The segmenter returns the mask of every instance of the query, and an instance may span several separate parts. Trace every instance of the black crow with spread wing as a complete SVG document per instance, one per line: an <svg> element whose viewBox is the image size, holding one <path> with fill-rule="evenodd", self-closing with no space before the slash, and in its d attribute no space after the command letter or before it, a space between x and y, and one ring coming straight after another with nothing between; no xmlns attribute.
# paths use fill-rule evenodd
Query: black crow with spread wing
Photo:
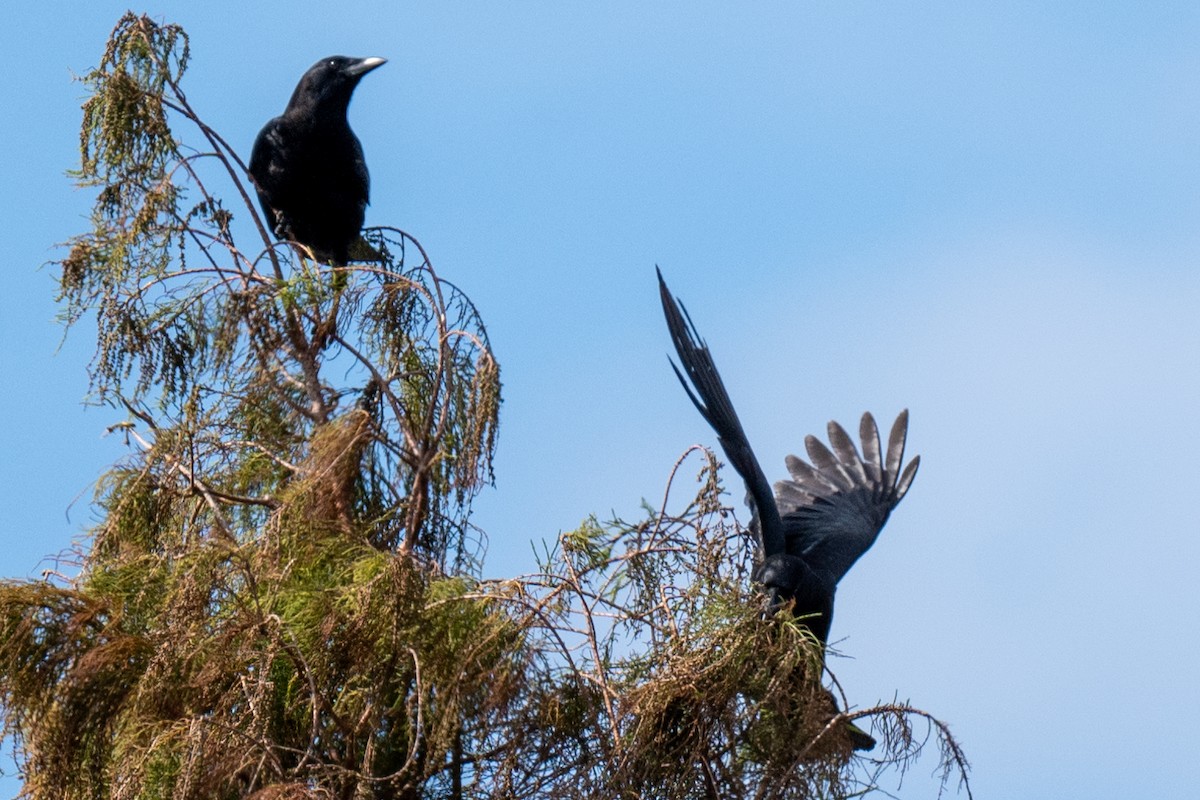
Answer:
<svg viewBox="0 0 1200 800"><path fill-rule="evenodd" d="M369 177L360 142L348 125L347 112L352 93L364 75L385 63L385 59L332 56L317 62L300 79L283 114L269 121L256 137L248 170L256 188L268 225L276 235L308 247L317 260L334 265L345 265L359 239L369 198Z"/></svg>
<svg viewBox="0 0 1200 800"><path fill-rule="evenodd" d="M746 483L752 530L763 554L753 576L767 591L773 608L792 600L794 612L824 648L828 639L837 583L874 542L891 512L907 491L919 466L919 455L901 470L907 429L908 411L901 412L893 426L884 452L873 416L864 413L860 425L863 453L861 457L848 433L834 421L827 425L832 451L812 435L805 438L811 465L792 455L786 460L791 479L777 482L773 492L752 450L709 351L684 308L671 295L659 271L660 294L666 320L682 368L671 365L692 402L716 433L728 460ZM868 750L875 742L865 733L854 728L850 733L856 747Z"/></svg>
<svg viewBox="0 0 1200 800"><path fill-rule="evenodd" d="M792 479L776 482L774 494L753 452L708 349L682 305L673 299L659 272L660 293L665 316L683 370L671 363L689 398L716 433L728 460L745 482L752 516L751 526L764 556L754 573L776 603L795 600L795 610L822 644L827 642L836 585L854 563L873 544L891 512L909 488L919 465L918 455L901 471L908 419L907 411L901 413L893 425L885 454L882 450L877 426L869 412L861 419L862 458L847 432L835 422L829 422L828 430L832 451L813 436L806 437L806 448L813 465L791 455L786 462Z"/></svg>

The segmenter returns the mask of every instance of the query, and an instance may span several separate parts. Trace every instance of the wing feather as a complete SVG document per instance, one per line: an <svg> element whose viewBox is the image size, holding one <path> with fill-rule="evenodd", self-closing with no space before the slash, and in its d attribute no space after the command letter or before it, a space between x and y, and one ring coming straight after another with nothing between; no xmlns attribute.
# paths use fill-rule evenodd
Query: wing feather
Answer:
<svg viewBox="0 0 1200 800"><path fill-rule="evenodd" d="M718 439L730 463L743 479L747 489L747 501L752 513L752 527L759 539L759 544L765 555L782 554L786 550L781 518L772 490L754 454L706 344L700 336L684 306L670 294L660 271L658 271L661 302L669 331L682 368L672 365L678 378L696 408L718 435Z"/></svg>
<svg viewBox="0 0 1200 800"><path fill-rule="evenodd" d="M789 482L798 485L815 494L824 495L838 488L837 484L829 480L818 470L794 455L788 455L784 461L793 480Z"/></svg>
<svg viewBox="0 0 1200 800"><path fill-rule="evenodd" d="M916 456L905 468L901 475L895 490L895 498L894 503L898 503L904 497L916 475L920 462L920 456Z"/></svg>
<svg viewBox="0 0 1200 800"><path fill-rule="evenodd" d="M815 572L836 583L874 542L893 509L910 487L919 466L919 457L915 457L901 472L908 417L905 410L898 417L890 432L885 463L881 452L878 428L871 414L864 414L860 423L863 459L844 429L834 422L828 427L832 451L813 436L806 437L806 449L812 461L811 465L794 456L787 457L787 466L793 480L776 483L776 498L781 511L788 553L802 557Z"/></svg>
<svg viewBox="0 0 1200 800"><path fill-rule="evenodd" d="M870 413L866 412L862 416L859 427L865 465L868 476L871 481L877 483L882 480L882 459L880 438L878 428L874 418Z"/></svg>
<svg viewBox="0 0 1200 800"><path fill-rule="evenodd" d="M814 436L808 435L805 439L806 450L813 464L823 475L840 489L847 490L854 485L850 477L843 468L836 456L818 439Z"/></svg>
<svg viewBox="0 0 1200 800"><path fill-rule="evenodd" d="M887 458L885 466L885 482L894 487L898 476L905 449L908 419L908 412L906 408L898 416L891 429L887 449Z"/></svg>
<svg viewBox="0 0 1200 800"><path fill-rule="evenodd" d="M863 483L868 480L863 463L853 442L843 427L835 421L829 421L827 428L830 443L844 471L853 483Z"/></svg>

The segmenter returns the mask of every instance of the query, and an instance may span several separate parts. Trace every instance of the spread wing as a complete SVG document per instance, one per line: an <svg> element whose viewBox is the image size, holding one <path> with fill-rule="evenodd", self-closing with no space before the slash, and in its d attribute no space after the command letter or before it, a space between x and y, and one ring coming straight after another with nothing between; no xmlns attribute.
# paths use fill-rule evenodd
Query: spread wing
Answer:
<svg viewBox="0 0 1200 800"><path fill-rule="evenodd" d="M828 429L831 450L813 436L806 437L806 448L812 465L792 455L786 459L791 479L776 483L775 492L782 519L788 553L802 557L814 571L827 577L836 583L874 542L892 510L904 496L916 474L920 459L916 456L901 471L909 416L906 409L897 418L890 432L886 452L881 449L878 427L869 413L863 415L860 426L863 453L861 457L849 435L837 422L829 422Z"/></svg>
<svg viewBox="0 0 1200 800"><path fill-rule="evenodd" d="M747 501L752 513L751 528L758 534L764 556L783 554L785 550L783 525L769 484L752 450L708 349L681 304L672 297L659 270L658 275L661 301L669 330L683 370L672 363L672 367L692 402L717 434L720 443L730 463L744 480L747 488Z"/></svg>

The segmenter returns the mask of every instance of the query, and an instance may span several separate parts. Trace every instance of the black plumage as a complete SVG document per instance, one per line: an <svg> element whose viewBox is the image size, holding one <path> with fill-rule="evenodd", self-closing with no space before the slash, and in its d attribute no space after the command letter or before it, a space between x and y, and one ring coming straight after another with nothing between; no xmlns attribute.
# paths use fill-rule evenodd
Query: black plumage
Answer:
<svg viewBox="0 0 1200 800"><path fill-rule="evenodd" d="M332 56L317 62L300 79L283 114L269 121L257 136L248 169L257 191L268 225L277 236L308 247L318 261L341 266L349 260L352 247L359 238L369 197L369 177L360 142L348 125L347 110L353 91L365 74L385 63L385 59Z"/></svg>
<svg viewBox="0 0 1200 800"><path fill-rule="evenodd" d="M813 436L806 437L806 448L813 465L791 455L786 460L791 479L775 483L774 494L753 452L708 349L682 305L673 299L660 273L658 277L664 314L682 369L671 364L690 399L716 432L727 459L747 484L747 502L752 512L751 529L758 539L763 558L753 573L776 605L794 600L794 610L823 646L828 640L836 585L858 558L873 544L891 512L907 491L920 464L917 456L901 471L907 429L908 411L901 412L892 427L885 455L873 416L864 413L859 427L865 458L860 456L848 434L834 421L827 425L832 451Z"/></svg>
<svg viewBox="0 0 1200 800"><path fill-rule="evenodd" d="M671 295L659 271L660 296L669 330L683 369L671 364L691 401L714 430L729 461L745 482L752 529L763 555L752 576L767 591L773 609L792 601L794 614L824 647L828 640L837 583L874 542L891 512L908 490L919 466L919 455L901 470L908 420L907 410L900 414L892 427L886 451L882 451L877 425L869 413L863 415L859 428L864 452L861 458L847 432L834 421L827 426L832 451L813 436L805 437L811 465L792 455L786 459L791 480L776 482L773 493L749 443L709 351L684 308ZM845 730L855 748L869 750L876 744L871 736L850 723Z"/></svg>

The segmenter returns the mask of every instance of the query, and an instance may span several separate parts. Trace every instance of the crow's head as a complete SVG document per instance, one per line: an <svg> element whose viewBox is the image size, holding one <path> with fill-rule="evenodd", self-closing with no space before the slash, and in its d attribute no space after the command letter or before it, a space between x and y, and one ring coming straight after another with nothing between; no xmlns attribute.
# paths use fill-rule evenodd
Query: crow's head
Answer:
<svg viewBox="0 0 1200 800"><path fill-rule="evenodd" d="M288 112L335 112L339 110L344 114L354 90L361 78L368 72L385 63L386 59L377 57L357 58L342 56L329 56L315 63L301 78L288 104Z"/></svg>

